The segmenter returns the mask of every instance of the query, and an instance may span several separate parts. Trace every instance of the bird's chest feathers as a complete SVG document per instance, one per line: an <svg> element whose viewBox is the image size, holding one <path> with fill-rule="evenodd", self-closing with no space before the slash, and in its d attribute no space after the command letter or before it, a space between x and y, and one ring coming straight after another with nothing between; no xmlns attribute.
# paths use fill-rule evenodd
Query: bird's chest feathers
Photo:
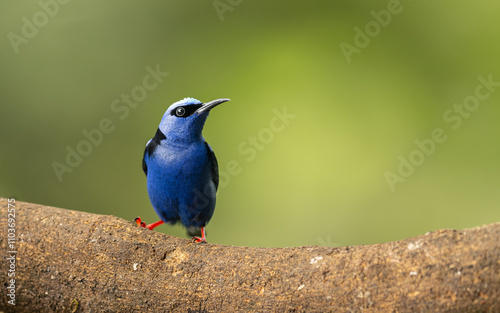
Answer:
<svg viewBox="0 0 500 313"><path fill-rule="evenodd" d="M191 176L196 176L201 175L206 171L208 159L207 158L206 148L203 143L194 143L187 145L170 144L170 143L163 142L157 147L150 160L154 164L158 174L163 176L167 175L174 179L178 179L187 178Z"/></svg>

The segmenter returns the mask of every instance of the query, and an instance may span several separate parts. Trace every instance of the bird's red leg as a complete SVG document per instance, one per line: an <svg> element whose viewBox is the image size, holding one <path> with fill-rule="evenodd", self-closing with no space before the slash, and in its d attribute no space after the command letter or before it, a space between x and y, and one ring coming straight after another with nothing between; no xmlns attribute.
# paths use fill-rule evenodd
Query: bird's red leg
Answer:
<svg viewBox="0 0 500 313"><path fill-rule="evenodd" d="M148 225L145 227L149 229L152 230L156 227L164 223L161 219L160 221L158 221L154 223Z"/></svg>
<svg viewBox="0 0 500 313"><path fill-rule="evenodd" d="M134 222L140 226L140 227L147 228L151 230L152 230L156 227L164 223L162 220L156 222L148 225L146 225L146 223L142 221L140 217L136 217L138 218L134 219Z"/></svg>
<svg viewBox="0 0 500 313"><path fill-rule="evenodd" d="M200 226L201 232L201 238L196 236L191 239L195 242L204 242L206 243L205 228L203 225L201 228Z"/></svg>

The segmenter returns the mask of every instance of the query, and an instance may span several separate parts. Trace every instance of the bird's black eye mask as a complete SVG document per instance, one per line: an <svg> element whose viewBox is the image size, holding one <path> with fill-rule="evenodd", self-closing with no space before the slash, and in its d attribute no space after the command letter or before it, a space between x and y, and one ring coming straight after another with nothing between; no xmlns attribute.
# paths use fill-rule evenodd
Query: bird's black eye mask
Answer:
<svg viewBox="0 0 500 313"><path fill-rule="evenodd" d="M202 105L203 104L191 104L193 105L179 106L172 110L170 114L175 116L185 118L190 116L194 114Z"/></svg>

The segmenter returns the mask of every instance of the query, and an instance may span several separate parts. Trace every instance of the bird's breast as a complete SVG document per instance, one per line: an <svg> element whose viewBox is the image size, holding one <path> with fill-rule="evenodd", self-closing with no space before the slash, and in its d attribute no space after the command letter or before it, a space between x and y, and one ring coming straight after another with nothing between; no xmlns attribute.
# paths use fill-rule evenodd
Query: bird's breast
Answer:
<svg viewBox="0 0 500 313"><path fill-rule="evenodd" d="M206 170L208 161L204 144L192 144L188 145L170 144L164 144L162 143L155 151L150 159L151 163L154 163L153 167L156 167L159 172L158 174L165 175L165 174L174 175L199 175Z"/></svg>

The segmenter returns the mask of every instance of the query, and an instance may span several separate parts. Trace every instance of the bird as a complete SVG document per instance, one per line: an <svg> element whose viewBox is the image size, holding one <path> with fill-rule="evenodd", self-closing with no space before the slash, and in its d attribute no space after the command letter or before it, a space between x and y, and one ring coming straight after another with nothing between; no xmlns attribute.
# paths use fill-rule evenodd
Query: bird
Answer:
<svg viewBox="0 0 500 313"><path fill-rule="evenodd" d="M138 217L133 221L140 226L151 230L164 223L174 224L180 222L187 230L188 235L193 236L192 240L196 242L206 242L205 228L214 213L216 201L216 194L219 182L218 163L214 152L201 133L211 110L217 106L231 99L223 98L204 103L196 99L188 97L174 103L165 112L153 138L148 141L145 148L142 161L142 169L146 175L148 196L152 205L160 220L154 223L147 225Z"/></svg>

